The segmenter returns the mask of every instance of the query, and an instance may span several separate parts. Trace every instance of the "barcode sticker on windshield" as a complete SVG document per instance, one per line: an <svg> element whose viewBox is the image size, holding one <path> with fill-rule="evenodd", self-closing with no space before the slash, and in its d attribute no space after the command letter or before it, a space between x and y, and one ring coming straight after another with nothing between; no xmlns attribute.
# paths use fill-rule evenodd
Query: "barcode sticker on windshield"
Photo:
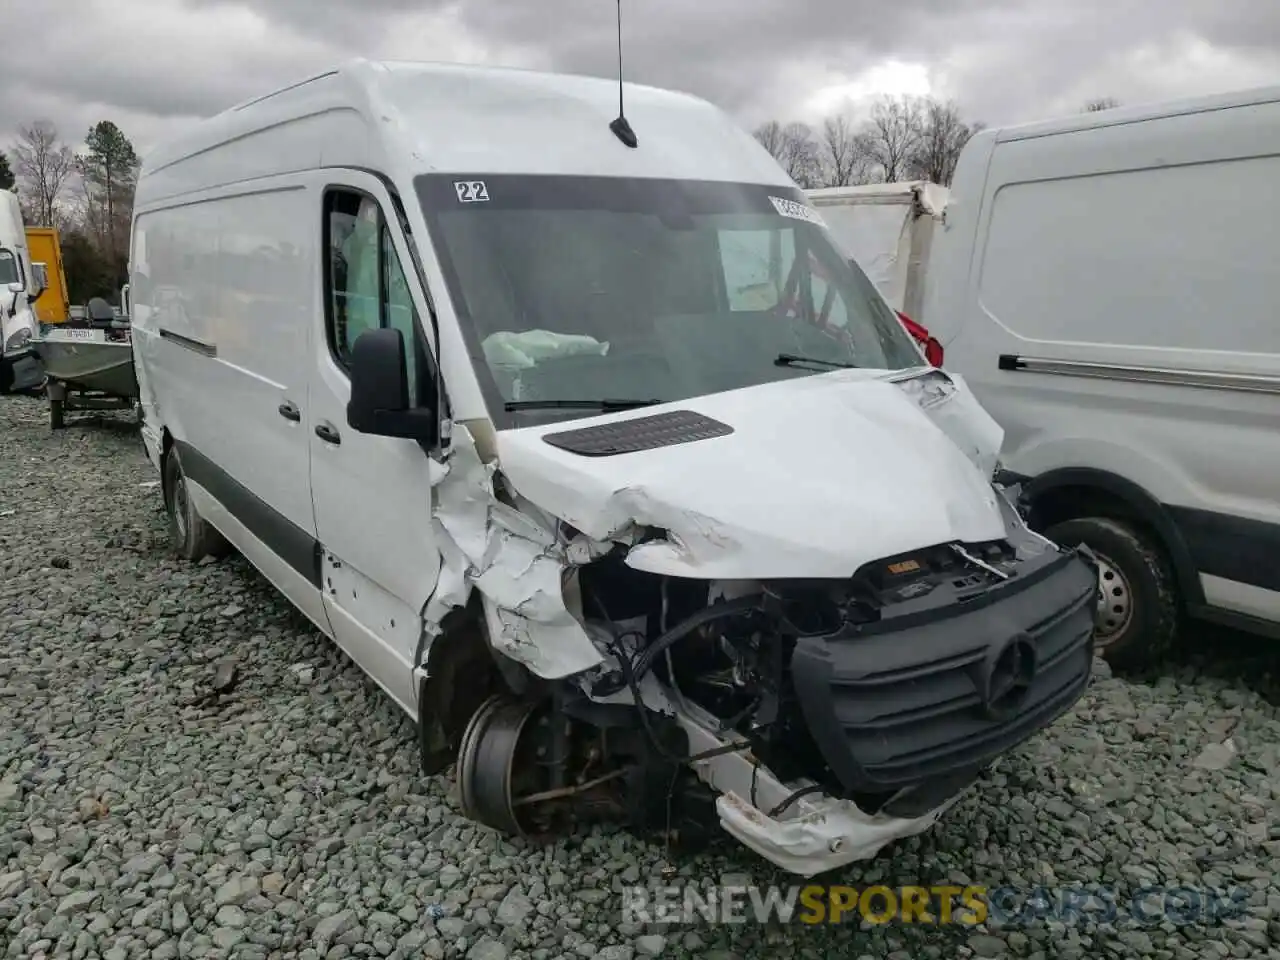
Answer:
<svg viewBox="0 0 1280 960"><path fill-rule="evenodd" d="M821 226L825 226L824 221L815 209L799 202L792 200L770 196L769 199L779 214L783 216L808 222Z"/></svg>

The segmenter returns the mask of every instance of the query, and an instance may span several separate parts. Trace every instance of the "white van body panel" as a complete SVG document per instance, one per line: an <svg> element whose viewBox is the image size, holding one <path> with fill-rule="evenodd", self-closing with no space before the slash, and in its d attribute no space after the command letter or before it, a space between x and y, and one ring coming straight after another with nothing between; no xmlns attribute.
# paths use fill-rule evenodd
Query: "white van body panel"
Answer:
<svg viewBox="0 0 1280 960"><path fill-rule="evenodd" d="M946 367L961 372L1007 433L1001 460L1012 471L1034 477L1081 469L1127 480L1158 506L1170 525L1167 540L1185 600L1193 610L1213 614L1213 608L1280 623L1280 484L1280 325L1275 321L1280 279L1273 266L1280 239L1280 202L1273 187L1280 175L1280 87L1145 108L1111 110L1055 122L978 133L964 150L929 273L929 330L946 345Z"/></svg>

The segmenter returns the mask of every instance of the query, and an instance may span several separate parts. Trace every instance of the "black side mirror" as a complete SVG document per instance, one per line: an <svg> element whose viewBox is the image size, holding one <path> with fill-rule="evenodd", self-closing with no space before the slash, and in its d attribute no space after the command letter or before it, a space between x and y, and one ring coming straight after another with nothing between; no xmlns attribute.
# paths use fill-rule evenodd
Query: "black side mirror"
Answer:
<svg viewBox="0 0 1280 960"><path fill-rule="evenodd" d="M358 432L373 435L412 439L433 444L437 440L438 420L433 405L410 406L405 346L401 332L393 328L378 328L361 333L353 345L350 363L351 393L347 408L347 424Z"/></svg>

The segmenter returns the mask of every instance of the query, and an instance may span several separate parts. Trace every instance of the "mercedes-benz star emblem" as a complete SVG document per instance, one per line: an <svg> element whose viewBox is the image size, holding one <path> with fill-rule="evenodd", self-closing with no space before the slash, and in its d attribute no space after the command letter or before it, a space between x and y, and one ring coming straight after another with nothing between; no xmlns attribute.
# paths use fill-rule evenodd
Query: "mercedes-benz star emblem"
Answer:
<svg viewBox="0 0 1280 960"><path fill-rule="evenodd" d="M1020 708L1025 700L1036 674L1037 664L1037 651L1032 639L1025 634L1018 634L1001 644L993 644L976 672L975 681L981 704L981 712L987 719L998 720L1006 718Z"/></svg>

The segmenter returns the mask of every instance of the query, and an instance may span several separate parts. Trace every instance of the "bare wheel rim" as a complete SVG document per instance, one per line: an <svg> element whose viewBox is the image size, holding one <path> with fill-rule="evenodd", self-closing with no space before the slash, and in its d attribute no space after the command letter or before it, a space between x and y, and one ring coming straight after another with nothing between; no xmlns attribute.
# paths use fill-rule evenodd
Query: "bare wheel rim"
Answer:
<svg viewBox="0 0 1280 960"><path fill-rule="evenodd" d="M1097 621L1095 632L1095 644L1100 648L1107 647L1130 626L1133 616L1133 599L1130 584L1116 564L1105 556L1094 551L1098 566Z"/></svg>
<svg viewBox="0 0 1280 960"><path fill-rule="evenodd" d="M539 704L512 700L499 694L491 698L476 712L463 735L457 768L459 792L464 815L473 820L514 836L523 836L529 833L528 815L522 816L515 810L516 785L524 787L529 774L539 774L527 754L528 741L524 736L526 727L538 708Z"/></svg>

